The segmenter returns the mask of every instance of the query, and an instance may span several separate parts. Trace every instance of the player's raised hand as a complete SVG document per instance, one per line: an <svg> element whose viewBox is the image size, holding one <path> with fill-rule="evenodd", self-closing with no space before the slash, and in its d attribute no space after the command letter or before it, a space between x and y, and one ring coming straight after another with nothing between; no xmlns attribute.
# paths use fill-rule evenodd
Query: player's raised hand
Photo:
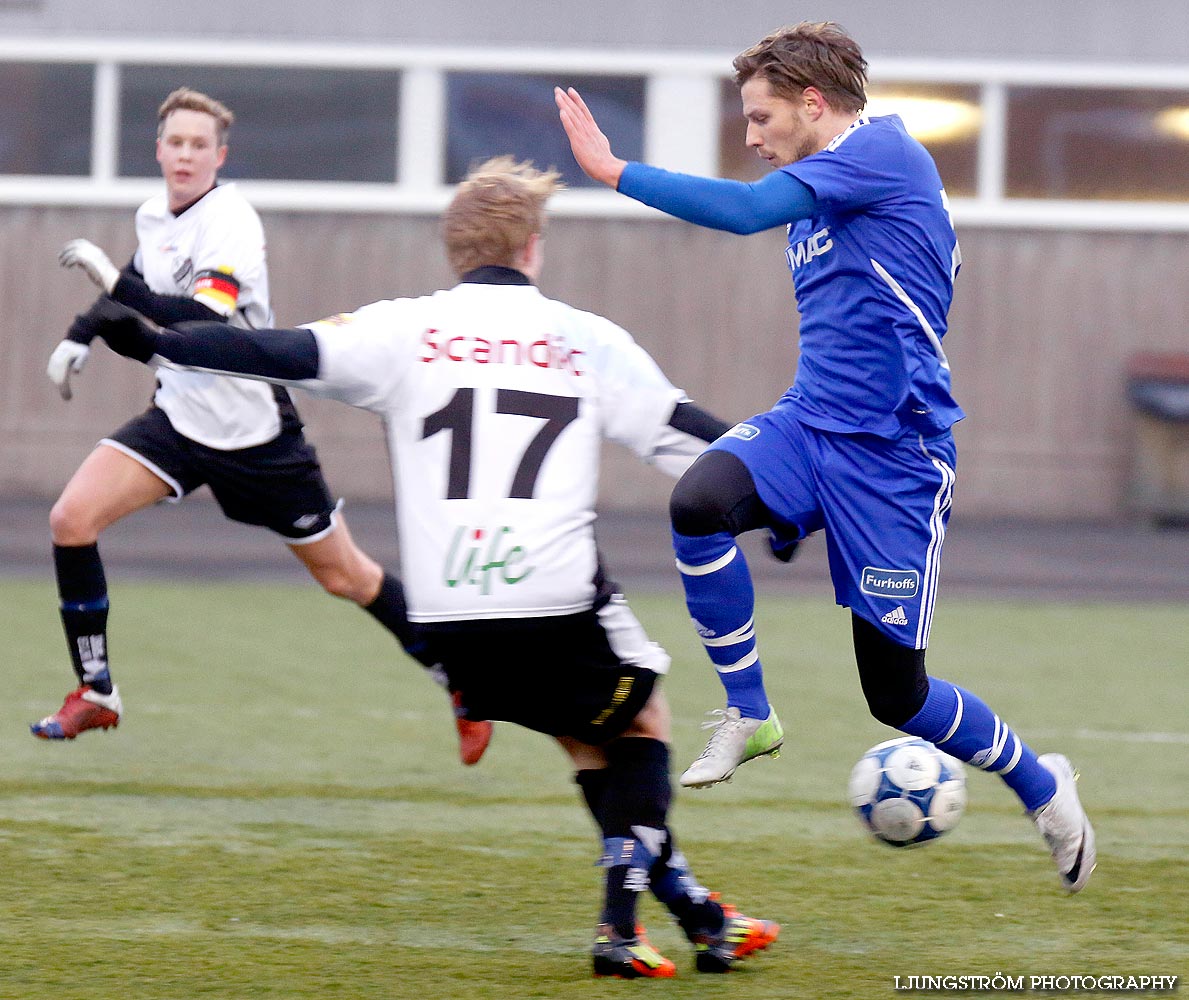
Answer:
<svg viewBox="0 0 1189 1000"><path fill-rule="evenodd" d="M57 387L62 398L69 401L73 394L70 382L71 375L81 373L91 352L88 345L64 338L57 346L51 355L47 367L47 375Z"/></svg>
<svg viewBox="0 0 1189 1000"><path fill-rule="evenodd" d="M602 133L588 107L574 88L563 90L556 86L554 92L562 124L567 134L574 157L585 173L593 179L615 189L627 162L613 155L608 138Z"/></svg>
<svg viewBox="0 0 1189 1000"><path fill-rule="evenodd" d="M92 282L107 294L111 293L119 278L119 272L102 249L89 241L81 238L69 241L61 250L58 257L60 265L64 267L79 267L83 269Z"/></svg>

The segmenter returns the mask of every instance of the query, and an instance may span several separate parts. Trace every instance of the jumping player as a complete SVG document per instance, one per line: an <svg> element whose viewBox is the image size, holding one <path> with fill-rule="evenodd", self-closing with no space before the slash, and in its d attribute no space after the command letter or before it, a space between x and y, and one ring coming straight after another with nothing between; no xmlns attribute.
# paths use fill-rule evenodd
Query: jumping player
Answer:
<svg viewBox="0 0 1189 1000"><path fill-rule="evenodd" d="M1077 796L1074 771L1064 755L1037 755L974 694L925 673L925 653L936 600L940 559L956 476L952 425L964 415L951 394L950 367L941 345L960 255L940 177L930 156L895 116L866 116L866 64L859 47L836 23L800 23L772 33L733 60L751 147L776 170L755 185L673 173L617 158L577 91L554 91L576 160L588 175L622 193L692 223L741 234L787 225L789 265L800 311L800 360L793 385L771 410L739 424L711 446L681 479L671 498L673 540L690 612L726 690L728 704L705 751L681 777L682 784L701 788L729 778L742 762L778 750L784 735L764 689L754 629L752 579L734 536L763 526L788 550L808 533L824 528L837 602L852 609L853 640L860 679L871 713L883 723L933 742L957 758L998 774L1014 790L1048 842L1065 888L1078 892L1095 866L1094 834Z"/></svg>
<svg viewBox="0 0 1189 1000"><path fill-rule="evenodd" d="M109 600L97 538L110 524L163 499L175 502L205 483L231 520L272 528L330 594L355 601L404 643L408 633L401 586L354 543L338 505L332 499L313 448L305 440L299 418L284 389L206 373L162 370L152 407L100 442L68 483L50 516L62 621L79 687L69 694L60 710L30 727L34 735L47 739L72 739L89 729L116 727L124 710L118 688L111 679L106 628ZM148 200L136 213L137 250L130 264L119 272L102 249L84 239L71 240L59 255L63 267L80 267L103 292L161 323L206 319L249 329L272 325L264 235L258 215L233 184L218 184L216 175L227 157L227 134L234 116L222 103L185 87L170 94L159 109L157 151L166 191ZM47 371L65 399L71 399L70 377L83 369L96 330L83 314L52 354ZM491 737L491 726L458 720L463 763L476 763Z"/></svg>
<svg viewBox="0 0 1189 1000"><path fill-rule="evenodd" d="M423 298L384 301L294 330L248 331L205 322L158 331L112 302L100 305L101 333L118 352L139 359L283 381L382 415L392 458L403 575L417 638L444 670L471 717L511 721L554 737L571 758L585 802L602 834L606 897L592 953L595 974L630 978L672 976L676 968L647 942L635 920L637 893L649 889L671 911L695 949L696 969L719 973L775 940L779 927L722 905L693 879L669 829L669 709L657 683L670 664L666 652L650 641L601 565L593 531L601 439L614 440L661 468L678 475L727 426L690 402L622 328L543 296L534 285L542 268L544 207L559 177L503 156L477 167L460 186L443 219L444 241L459 285Z"/></svg>

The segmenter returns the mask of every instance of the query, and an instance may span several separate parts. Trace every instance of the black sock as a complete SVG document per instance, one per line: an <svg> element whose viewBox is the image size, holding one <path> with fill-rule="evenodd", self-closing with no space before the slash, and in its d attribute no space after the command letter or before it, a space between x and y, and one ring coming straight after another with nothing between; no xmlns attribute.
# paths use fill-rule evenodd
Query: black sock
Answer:
<svg viewBox="0 0 1189 1000"><path fill-rule="evenodd" d="M622 936L633 936L638 893L649 888L648 874L667 837L666 818L671 796L668 747L662 742L651 738L623 737L606 746L607 763L604 792L597 807L604 837L604 866L607 870L605 901L602 922L611 924Z"/></svg>
<svg viewBox="0 0 1189 1000"><path fill-rule="evenodd" d="M575 779L583 795L585 803L600 831L603 829L603 809L602 804L608 781L608 769L604 768L597 769L584 769L576 772Z"/></svg>
<svg viewBox="0 0 1189 1000"><path fill-rule="evenodd" d="M425 667L435 667L435 663L428 655L423 644L418 640L416 627L409 621L403 587L399 580L390 573L385 572L380 591L376 598L364 609L393 635L407 653L415 658Z"/></svg>
<svg viewBox="0 0 1189 1000"><path fill-rule="evenodd" d="M693 877L667 826L667 816L672 796L669 749L663 742L651 739L625 738L611 743L607 749L612 780L621 780L629 775L636 789L635 802L621 796L611 807L629 810L637 817L628 824L652 829L657 838L648 872L648 886L656 897L674 916L687 933L702 931L717 933L722 927L722 908ZM611 820L621 826L629 820L626 813Z"/></svg>
<svg viewBox="0 0 1189 1000"><path fill-rule="evenodd" d="M100 694L110 694L112 690L108 661L106 629L109 605L105 575L97 544L82 546L53 546L53 552L60 602L60 614L74 670L81 684L88 684Z"/></svg>

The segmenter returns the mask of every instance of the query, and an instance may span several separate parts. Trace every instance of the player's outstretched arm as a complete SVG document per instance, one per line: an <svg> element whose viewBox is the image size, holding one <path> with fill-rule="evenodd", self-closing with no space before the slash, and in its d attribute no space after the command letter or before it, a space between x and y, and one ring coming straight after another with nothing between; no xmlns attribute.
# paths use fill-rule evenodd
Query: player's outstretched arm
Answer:
<svg viewBox="0 0 1189 1000"><path fill-rule="evenodd" d="M143 363L167 362L175 366L286 384L317 378L319 359L317 344L312 333L305 329L242 329L223 322L205 321L180 323L176 328L162 328L137 312L113 300L104 298L93 309L99 334L115 352Z"/></svg>
<svg viewBox="0 0 1189 1000"><path fill-rule="evenodd" d="M569 139L574 157L585 173L593 179L614 189L618 187L619 180L627 161L620 159L612 153L609 141L599 128L591 112L575 88L563 89L555 86L554 93L562 125Z"/></svg>
<svg viewBox="0 0 1189 1000"><path fill-rule="evenodd" d="M555 88L555 101L575 159L587 175L638 201L692 223L738 234L750 234L810 217L816 205L814 194L805 184L781 170L754 184L673 172L618 158L612 153L609 141L576 90Z"/></svg>

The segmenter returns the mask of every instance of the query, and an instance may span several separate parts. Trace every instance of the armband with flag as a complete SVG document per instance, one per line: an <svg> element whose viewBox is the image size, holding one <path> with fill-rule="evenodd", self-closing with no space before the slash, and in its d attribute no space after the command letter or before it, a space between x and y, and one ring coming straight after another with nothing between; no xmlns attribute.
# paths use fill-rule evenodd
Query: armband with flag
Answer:
<svg viewBox="0 0 1189 1000"><path fill-rule="evenodd" d="M235 312L237 306L240 284L230 268L220 267L201 271L196 275L193 298L224 316L228 316Z"/></svg>

